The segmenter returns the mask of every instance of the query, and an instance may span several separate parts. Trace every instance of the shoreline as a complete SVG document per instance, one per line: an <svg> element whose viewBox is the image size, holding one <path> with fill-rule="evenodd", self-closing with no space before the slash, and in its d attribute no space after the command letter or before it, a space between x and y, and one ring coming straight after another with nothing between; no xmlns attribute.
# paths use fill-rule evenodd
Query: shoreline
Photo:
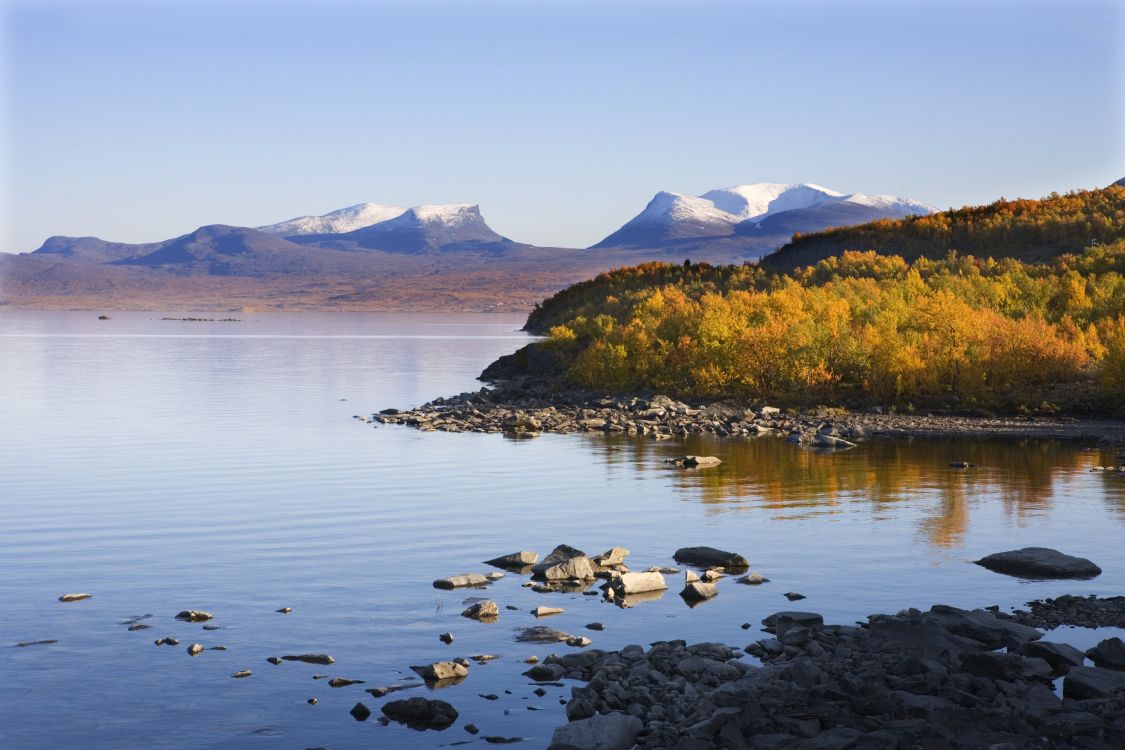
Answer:
<svg viewBox="0 0 1125 750"><path fill-rule="evenodd" d="M583 432L615 433L665 439L696 434L730 438L777 436L797 444L833 449L853 448L856 441L871 438L990 438L1087 440L1106 448L1125 443L1125 420L1064 416L973 416L920 413L915 414L855 412L832 408L796 410L764 405L753 406L732 400L687 403L662 395L600 396L582 391L555 391L537 382L506 381L472 392L437 398L412 409L389 408L368 416L356 415L361 420L386 424L402 424L426 431L502 433L514 437L532 438L545 432L564 434Z"/></svg>

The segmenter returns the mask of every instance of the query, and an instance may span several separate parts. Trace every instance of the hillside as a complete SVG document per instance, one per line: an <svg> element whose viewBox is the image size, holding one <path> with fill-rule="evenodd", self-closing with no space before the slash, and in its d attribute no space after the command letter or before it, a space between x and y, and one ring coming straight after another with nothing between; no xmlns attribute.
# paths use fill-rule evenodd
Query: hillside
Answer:
<svg viewBox="0 0 1125 750"><path fill-rule="evenodd" d="M788 270L809 265L849 250L871 250L884 255L897 255L907 260L923 257L934 259L941 258L950 252L981 257L1008 257L1027 262L1043 262L1065 253L1079 252L1092 243L1109 243L1125 237L1125 187L1116 183L1105 189L1051 195L1039 200L999 200L990 204L894 220L879 220L864 224L800 235L774 253L762 258L760 262L765 268Z"/></svg>

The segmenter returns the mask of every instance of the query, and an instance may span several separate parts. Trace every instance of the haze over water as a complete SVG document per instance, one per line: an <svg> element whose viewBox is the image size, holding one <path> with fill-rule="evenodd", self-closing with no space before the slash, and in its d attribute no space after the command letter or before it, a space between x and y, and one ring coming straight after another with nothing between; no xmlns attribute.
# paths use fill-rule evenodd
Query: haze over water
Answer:
<svg viewBox="0 0 1125 750"><path fill-rule="evenodd" d="M1088 470L1114 461L1114 455L1056 441L870 441L844 453L821 453L773 439L663 441L587 434L512 441L497 435L421 433L409 428L371 427L350 417L481 387L474 377L490 361L523 345L522 315L250 314L233 323L166 321L157 313L117 313L107 322L90 313L0 313L0 738L4 747L436 747L471 738L461 728L472 721L486 734L528 737L527 747L545 747L570 687L534 696L520 659L571 649L513 642L514 628L538 624L528 611L541 604L568 610L540 624L590 636L599 649L676 638L744 646L758 637L757 622L772 612L795 607L820 612L831 623L940 602L963 606L1012 605L1061 593L1115 595L1125 568L1125 478ZM772 582L756 588L722 580L718 598L692 610L680 600L678 576L662 598L623 610L579 594L534 595L512 573L485 592L435 590L434 578L488 569L479 561L524 548L546 553L561 542L595 554L615 545L629 548L632 569L668 564L676 547L705 544L743 553ZM483 652L503 658L471 669L466 683L434 693L462 712L453 729L437 733L353 721L347 711L360 699L377 712L381 702L361 690L410 678L409 665ZM1092 558L1105 572L1090 582L1026 582L992 573L969 563L986 553L1032 544ZM500 622L488 625L459 617L466 598L484 594L501 604ZM724 464L698 473L667 468L662 459L686 453L717 454ZM268 655L325 651L337 659L330 667L266 663ZM171 619L186 607L214 612L217 632ZM314 673L368 680L363 685L330 690ZM228 647L191 658L183 650L191 642ZM149 613L149 630L128 632L125 619ZM62 605L59 594L91 592L91 600ZM17 648L13 643L57 638L57 644ZM801 591L809 599L791 606L781 594ZM966 472L948 468L953 459L981 465ZM181 639L178 647L153 646L164 635ZM606 623L605 633L584 630L591 620ZM254 670L248 680L229 679L240 669ZM437 641L443 631L454 632L452 646Z"/></svg>

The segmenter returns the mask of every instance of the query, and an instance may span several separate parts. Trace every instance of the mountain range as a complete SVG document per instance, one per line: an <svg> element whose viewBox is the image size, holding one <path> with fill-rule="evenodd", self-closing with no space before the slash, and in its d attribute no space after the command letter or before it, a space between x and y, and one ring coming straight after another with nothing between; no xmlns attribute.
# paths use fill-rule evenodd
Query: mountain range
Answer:
<svg viewBox="0 0 1125 750"><path fill-rule="evenodd" d="M589 249L538 247L506 238L489 227L476 204L422 205L408 208L365 202L320 215L303 216L256 228L211 224L168 240L134 244L108 241L93 237L51 237L30 254L0 254L0 304L53 307L97 304L100 299L116 306L150 308L167 304L198 303L203 289L212 307L247 306L247 301L273 307L353 306L357 308L380 307L393 298L393 307L412 307L411 291L429 300L417 306L443 309L453 299L476 308L490 304L531 305L542 295L609 268L651 260L682 260L688 253L692 259L715 263L752 261L786 243L792 234L935 211L933 206L909 199L841 193L812 184L761 183L711 190L698 197L658 192L641 213Z"/></svg>

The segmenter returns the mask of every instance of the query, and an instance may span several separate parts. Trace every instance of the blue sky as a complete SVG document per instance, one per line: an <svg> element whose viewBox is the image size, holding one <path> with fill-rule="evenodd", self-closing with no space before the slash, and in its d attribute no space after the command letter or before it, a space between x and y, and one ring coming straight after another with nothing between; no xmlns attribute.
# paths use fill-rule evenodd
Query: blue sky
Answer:
<svg viewBox="0 0 1125 750"><path fill-rule="evenodd" d="M846 192L889 193L949 206L1103 185L1125 175L1125 6L1120 2L604 2L175 2L3 2L2 251L29 251L53 234L92 235L123 241L154 241L210 223L258 225L366 201L400 204L478 202L492 227L513 239L545 245L589 245L617 228L661 189L692 194L745 182L813 182Z"/></svg>

